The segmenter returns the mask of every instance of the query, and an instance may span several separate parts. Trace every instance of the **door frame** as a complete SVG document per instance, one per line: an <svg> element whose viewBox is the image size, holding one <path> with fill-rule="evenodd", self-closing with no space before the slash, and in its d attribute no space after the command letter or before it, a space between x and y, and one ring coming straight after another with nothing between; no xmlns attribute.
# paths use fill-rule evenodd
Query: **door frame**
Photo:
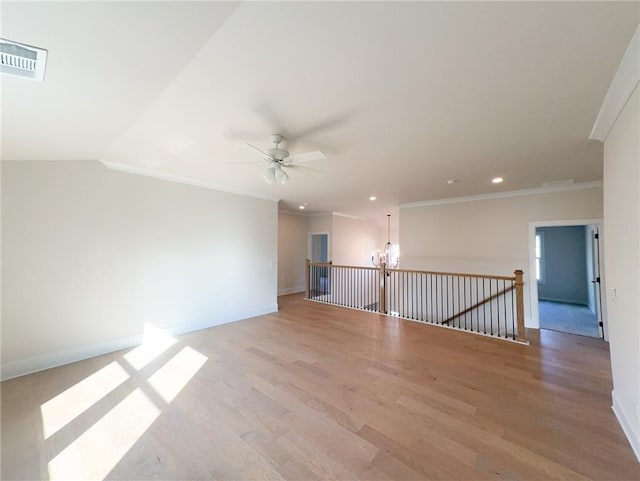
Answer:
<svg viewBox="0 0 640 481"><path fill-rule="evenodd" d="M569 220L539 221L529 221L529 283L531 322L531 327L540 329L538 289L535 271L535 266L536 256L535 250L536 228L541 227L583 226L592 225L596 226L599 234L598 251L600 281L600 299L603 299L603 293L606 292L605 285L604 269L603 228L603 219L573 219ZM599 310L601 318L597 320L603 323L602 330L605 341L608 341L608 326L605 303L603 301Z"/></svg>
<svg viewBox="0 0 640 481"><path fill-rule="evenodd" d="M316 232L308 232L308 259L313 260L312 256L313 250L313 242L312 244L313 235L327 235L327 262L331 261L331 244L330 233L327 231L320 231Z"/></svg>

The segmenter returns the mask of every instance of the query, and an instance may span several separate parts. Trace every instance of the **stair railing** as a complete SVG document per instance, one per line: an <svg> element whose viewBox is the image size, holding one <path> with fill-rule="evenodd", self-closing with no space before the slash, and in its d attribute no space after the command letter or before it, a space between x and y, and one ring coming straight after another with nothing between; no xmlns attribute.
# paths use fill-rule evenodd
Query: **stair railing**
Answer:
<svg viewBox="0 0 640 481"><path fill-rule="evenodd" d="M400 269L388 269L383 263L379 268L338 265L331 263L313 263L307 259L305 265L305 299L368 311L514 341L527 344L524 322L523 270L516 270L513 276L501 276Z"/></svg>

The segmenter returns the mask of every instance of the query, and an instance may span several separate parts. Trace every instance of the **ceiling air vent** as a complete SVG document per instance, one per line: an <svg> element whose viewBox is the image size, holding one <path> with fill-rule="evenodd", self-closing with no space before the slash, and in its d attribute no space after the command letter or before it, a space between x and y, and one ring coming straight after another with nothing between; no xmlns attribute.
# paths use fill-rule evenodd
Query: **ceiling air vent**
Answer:
<svg viewBox="0 0 640 481"><path fill-rule="evenodd" d="M0 73L31 79L38 81L43 82L47 55L46 50L3 39L0 38Z"/></svg>

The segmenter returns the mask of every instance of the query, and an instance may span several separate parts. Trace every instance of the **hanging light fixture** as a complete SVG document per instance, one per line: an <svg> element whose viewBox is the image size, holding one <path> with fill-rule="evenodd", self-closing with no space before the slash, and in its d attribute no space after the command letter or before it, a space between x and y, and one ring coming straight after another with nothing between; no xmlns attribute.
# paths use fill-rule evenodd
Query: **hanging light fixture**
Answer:
<svg viewBox="0 0 640 481"><path fill-rule="evenodd" d="M399 252L396 245L395 247L390 241L390 219L391 215L387 213L388 227L388 240L382 252L379 250L373 254L371 258L372 264L376 267L380 267L383 262L387 268L397 268L399 264Z"/></svg>
<svg viewBox="0 0 640 481"><path fill-rule="evenodd" d="M289 181L289 177L287 173L283 170L279 163L275 162L272 167L267 169L264 175L264 179L268 184L273 184L277 182L281 184L285 184Z"/></svg>
<svg viewBox="0 0 640 481"><path fill-rule="evenodd" d="M267 183L272 184L275 182L275 177L276 177L275 173L275 169L276 168L272 167L267 169L264 175L264 179Z"/></svg>

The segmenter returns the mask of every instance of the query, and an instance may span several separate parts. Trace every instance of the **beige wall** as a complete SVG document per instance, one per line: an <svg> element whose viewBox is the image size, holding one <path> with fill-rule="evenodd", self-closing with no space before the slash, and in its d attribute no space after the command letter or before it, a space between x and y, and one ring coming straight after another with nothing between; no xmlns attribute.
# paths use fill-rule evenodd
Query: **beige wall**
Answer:
<svg viewBox="0 0 640 481"><path fill-rule="evenodd" d="M278 216L278 295L282 295L304 291L304 260L309 257L309 233L329 233L329 260L338 265L370 266L372 252L383 247L385 241L379 228L376 224L368 220L346 216L339 214L328 214L304 216L281 212Z"/></svg>
<svg viewBox="0 0 640 481"><path fill-rule="evenodd" d="M324 214L320 215L313 215L309 216L308 233L328 233L329 235L328 255L330 260L332 259L333 239L333 214ZM308 245L307 248L308 251Z"/></svg>
<svg viewBox="0 0 640 481"><path fill-rule="evenodd" d="M146 321L175 333L198 329L276 310L277 202L266 201L109 170L98 162L2 162L2 375L6 378L129 346L139 341Z"/></svg>
<svg viewBox="0 0 640 481"><path fill-rule="evenodd" d="M610 347L614 388L613 397L614 410L636 454L640 459L640 96L638 84L616 121L604 142L604 208L606 232L605 261L608 286L606 300L608 312Z"/></svg>
<svg viewBox="0 0 640 481"><path fill-rule="evenodd" d="M384 247L385 242L379 229L375 224L368 220L354 218L338 215L333 215L333 236L332 259L335 264L341 265L364 266L371 266L371 256L373 252Z"/></svg>
<svg viewBox="0 0 640 481"><path fill-rule="evenodd" d="M369 266L372 252L384 247L386 240L382 237L382 233L377 225L370 220L342 215L342 214L334 213L330 214L316 215L309 216L308 233L316 233L325 232L329 234L329 258L335 264L361 266Z"/></svg>
<svg viewBox="0 0 640 481"><path fill-rule="evenodd" d="M278 295L281 295L304 291L304 270L305 260L308 255L308 243L309 217L281 212L278 215Z"/></svg>
<svg viewBox="0 0 640 481"><path fill-rule="evenodd" d="M596 187L586 189L557 191L544 193L422 206L400 207L401 268L503 275L512 275L515 269L523 269L528 283L529 255L529 222L542 221L584 219L598 219L602 217L602 188ZM525 286L525 316L528 324L536 328L536 323L531 321L531 310L529 298L529 288Z"/></svg>

